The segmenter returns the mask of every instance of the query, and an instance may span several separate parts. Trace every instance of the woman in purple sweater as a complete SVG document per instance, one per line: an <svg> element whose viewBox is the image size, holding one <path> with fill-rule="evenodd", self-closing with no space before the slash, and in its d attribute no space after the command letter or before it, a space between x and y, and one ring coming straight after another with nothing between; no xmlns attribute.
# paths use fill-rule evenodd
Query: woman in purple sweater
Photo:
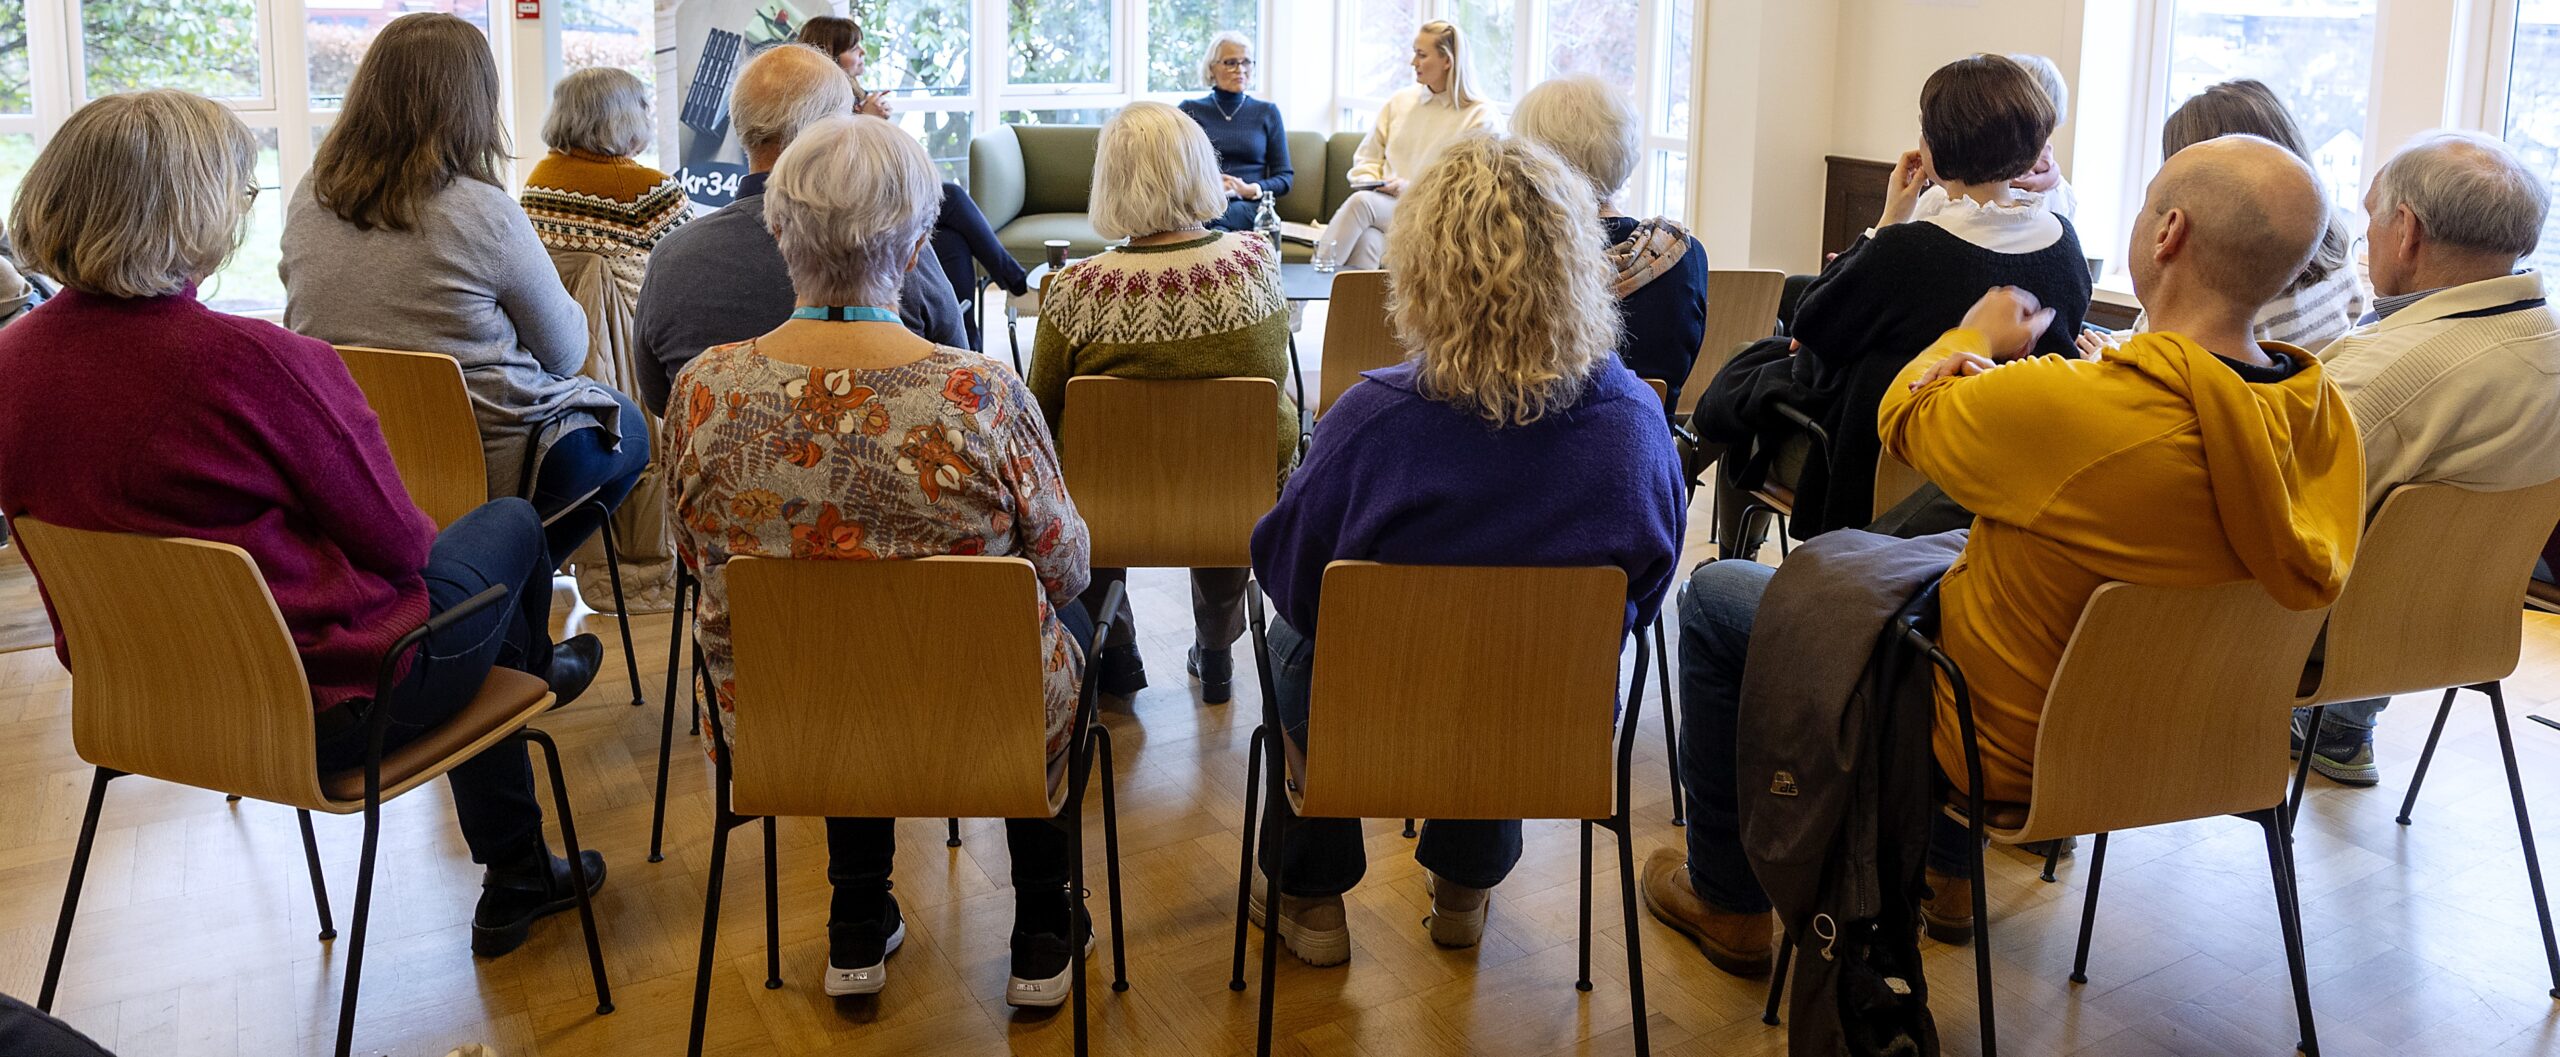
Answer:
<svg viewBox="0 0 2560 1057"><path fill-rule="evenodd" d="M494 584L515 589L513 603L489 607L425 639L394 688L385 750L416 740L469 702L493 665L544 675L564 704L589 685L601 650L592 634L556 646L548 640L551 559L532 505L516 498L489 503L438 533L405 493L375 416L332 347L262 322L214 312L196 300L196 284L230 257L255 192L256 141L227 108L186 92L157 90L104 97L74 113L30 168L9 219L11 232L29 264L63 283L64 292L0 333L0 499L0 515L34 517L67 528L205 540L239 546L254 559L301 653L312 694L322 773L362 767L376 670L384 652L412 628ZM567 861L547 852L526 748L510 740L449 772L459 822L474 859L488 868L473 925L473 952L492 957L520 945L535 918L574 905ZM586 876L600 885L604 861L587 851ZM43 585L46 555L31 552L29 562ZM57 624L57 656L74 666Z"/></svg>
<svg viewBox="0 0 2560 1057"><path fill-rule="evenodd" d="M1590 207L1589 184L1542 147L1475 133L1452 143L1405 196L1386 251L1392 324L1413 359L1366 375L1326 413L1305 461L1253 536L1254 571L1279 611L1267 636L1279 717L1292 739L1305 746L1308 691L1323 569L1337 559L1437 565L1618 566L1628 574L1627 628L1652 617L1674 576L1685 509L1679 468L1656 397L1612 355L1619 329L1601 225ZM1291 819L1278 929L1285 945L1310 965L1340 964L1350 953L1342 897L1366 871L1358 821ZM1444 946L1473 946L1482 935L1490 893L1521 856L1519 821L1430 821L1415 852L1433 880L1430 936ZM1288 805L1274 796L1264 832ZM1275 851L1267 838L1261 852L1267 868Z"/></svg>

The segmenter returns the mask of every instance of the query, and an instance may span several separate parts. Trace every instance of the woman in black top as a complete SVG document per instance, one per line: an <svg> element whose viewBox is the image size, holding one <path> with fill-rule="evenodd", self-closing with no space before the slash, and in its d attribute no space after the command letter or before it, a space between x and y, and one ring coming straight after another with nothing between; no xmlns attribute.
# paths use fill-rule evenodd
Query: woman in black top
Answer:
<svg viewBox="0 0 2560 1057"><path fill-rule="evenodd" d="M1281 115L1275 104L1247 96L1255 67L1250 39L1231 30L1215 37L1201 66L1205 82L1212 88L1209 95L1179 103L1179 108L1203 128L1218 156L1222 182L1231 200L1225 213L1207 223L1212 230L1252 231L1261 200L1288 194L1294 177Z"/></svg>

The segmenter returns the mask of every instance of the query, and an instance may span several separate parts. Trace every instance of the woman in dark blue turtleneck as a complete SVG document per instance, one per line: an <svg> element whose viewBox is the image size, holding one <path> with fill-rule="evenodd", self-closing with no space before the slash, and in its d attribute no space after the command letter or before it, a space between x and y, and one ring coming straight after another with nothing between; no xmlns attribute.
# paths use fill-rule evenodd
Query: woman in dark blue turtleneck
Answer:
<svg viewBox="0 0 2560 1057"><path fill-rule="evenodd" d="M1203 62L1203 75L1213 91L1207 96L1182 102L1179 107L1203 128L1218 155L1224 187L1232 199L1225 213L1207 223L1211 229L1251 231L1261 198L1285 195L1294 182L1281 114L1274 104L1247 96L1255 66L1250 38L1230 30L1215 37Z"/></svg>

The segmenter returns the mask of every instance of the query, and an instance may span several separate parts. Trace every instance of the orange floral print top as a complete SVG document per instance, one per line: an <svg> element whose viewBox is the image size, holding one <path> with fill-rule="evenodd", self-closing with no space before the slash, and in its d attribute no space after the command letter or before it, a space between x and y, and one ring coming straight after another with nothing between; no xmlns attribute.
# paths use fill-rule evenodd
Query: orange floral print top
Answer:
<svg viewBox="0 0 2560 1057"><path fill-rule="evenodd" d="M767 359L752 340L705 350L675 381L662 449L676 461L668 495L679 557L702 584L698 632L726 734L735 695L724 563L733 556L852 560L920 558L939 555L1023 556L1035 566L1041 586L1049 752L1063 752L1084 662L1055 616L1089 583L1089 536L1066 490L1044 421L1020 378L1005 363L947 346L916 362L887 370L821 369Z"/></svg>

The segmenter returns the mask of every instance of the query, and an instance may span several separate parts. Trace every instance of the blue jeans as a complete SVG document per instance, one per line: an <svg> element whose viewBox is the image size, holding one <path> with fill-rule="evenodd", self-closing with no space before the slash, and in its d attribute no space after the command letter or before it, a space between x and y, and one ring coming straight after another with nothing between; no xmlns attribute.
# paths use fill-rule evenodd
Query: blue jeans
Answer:
<svg viewBox="0 0 2560 1057"><path fill-rule="evenodd" d="M955 291L963 302L973 301L979 265L1007 292L1018 295L1028 291L1027 272L1005 247L974 200L958 184L946 181L942 186L942 205L931 238L934 253Z"/></svg>
<svg viewBox="0 0 2560 1057"><path fill-rule="evenodd" d="M472 700L494 666L547 677L554 647L548 638L552 566L545 551L540 521L526 500L498 499L469 512L438 534L423 571L431 614L444 612L491 586L507 586L513 595L429 636L414 652L407 671L391 691L384 747L386 754L434 730ZM540 851L542 812L535 795L528 750L522 741L507 740L490 747L447 773L459 825L474 862L487 866L520 862ZM319 738L317 763L324 773L363 766L367 749L364 725L358 721ZM342 722L358 720L372 705L356 702Z"/></svg>
<svg viewBox="0 0 2560 1057"><path fill-rule="evenodd" d="M611 442L603 429L579 429L562 436L543 454L530 499L541 516L550 517L592 491L607 510L616 509L635 486L650 460L650 431L646 417L629 396L616 392L615 396L620 406L619 443ZM559 517L543 530L554 568L603 525L604 516L582 503L579 509Z"/></svg>
<svg viewBox="0 0 2560 1057"><path fill-rule="evenodd" d="M2324 707L2320 734L2331 737L2353 735L2360 738L2369 737L2377 724L2379 715L2388 704L2389 698L2374 698L2334 703ZM2296 709L2297 731L2308 721L2309 709Z"/></svg>
<svg viewBox="0 0 2560 1057"><path fill-rule="evenodd" d="M1286 846L1278 852L1285 864L1283 894L1304 897L1336 897L1354 888L1365 873L1366 861L1359 819L1300 819L1291 812L1285 796L1268 797L1257 855L1266 873L1274 871L1273 828L1284 819L1288 822ZM1423 824L1415 854L1417 862L1437 876L1457 885L1488 890L1498 885L1516 865L1522 854L1521 821L1516 820L1431 820ZM1289 739L1306 748L1307 719L1314 643L1279 616L1272 617L1267 636L1278 717Z"/></svg>
<svg viewBox="0 0 2560 1057"><path fill-rule="evenodd" d="M1736 913L1763 913L1772 908L1743 851L1738 824L1738 723L1744 667L1757 608L1776 569L1754 561L1711 561L1696 569L1679 603L1680 763L1687 808L1686 836L1690 874L1698 895L1719 910ZM1944 873L1969 877L1972 862L1964 847L1970 832L1934 811L1928 865Z"/></svg>

